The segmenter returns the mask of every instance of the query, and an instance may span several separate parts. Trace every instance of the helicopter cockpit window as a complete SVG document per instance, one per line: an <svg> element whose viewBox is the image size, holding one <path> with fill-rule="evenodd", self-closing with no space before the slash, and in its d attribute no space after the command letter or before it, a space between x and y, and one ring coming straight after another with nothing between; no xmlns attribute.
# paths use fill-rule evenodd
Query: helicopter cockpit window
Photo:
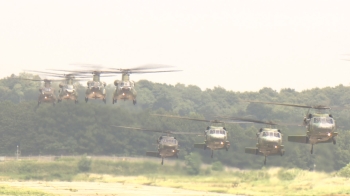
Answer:
<svg viewBox="0 0 350 196"><path fill-rule="evenodd" d="M333 124L333 119L331 118L314 118L314 123L330 124Z"/></svg>
<svg viewBox="0 0 350 196"><path fill-rule="evenodd" d="M73 90L73 85L67 85L67 89L72 90Z"/></svg>
<svg viewBox="0 0 350 196"><path fill-rule="evenodd" d="M51 88L44 88L44 91L49 92L51 91Z"/></svg>
<svg viewBox="0 0 350 196"><path fill-rule="evenodd" d="M268 132L263 132L262 135L264 137L268 136Z"/></svg>
<svg viewBox="0 0 350 196"><path fill-rule="evenodd" d="M220 134L224 135L225 133L225 131L224 130L220 130Z"/></svg>
<svg viewBox="0 0 350 196"><path fill-rule="evenodd" d="M326 118L326 122L329 124L333 124L333 119L331 118Z"/></svg>
<svg viewBox="0 0 350 196"><path fill-rule="evenodd" d="M320 118L314 118L314 123L320 123Z"/></svg>
<svg viewBox="0 0 350 196"><path fill-rule="evenodd" d="M177 140L173 139L167 139L163 140L163 143L174 144L178 143L177 142Z"/></svg>
<svg viewBox="0 0 350 196"><path fill-rule="evenodd" d="M215 130L210 130L209 134L210 133L211 134L215 134Z"/></svg>
<svg viewBox="0 0 350 196"><path fill-rule="evenodd" d="M276 137L280 138L280 133L275 132L274 135Z"/></svg>

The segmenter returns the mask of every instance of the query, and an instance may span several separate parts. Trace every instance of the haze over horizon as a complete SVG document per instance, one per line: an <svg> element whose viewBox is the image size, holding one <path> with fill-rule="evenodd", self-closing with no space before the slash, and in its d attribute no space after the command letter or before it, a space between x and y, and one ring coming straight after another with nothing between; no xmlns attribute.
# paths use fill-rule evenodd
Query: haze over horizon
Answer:
<svg viewBox="0 0 350 196"><path fill-rule="evenodd" d="M106 67L132 67L145 64L161 64L172 65L184 71L175 73L132 75L132 80L146 79L155 82L173 84L180 83L199 86L203 89L220 86L228 90L239 91L256 91L266 87L274 89L291 88L299 91L308 89L350 84L350 61L341 60L350 58L350 45L350 22L349 1L280 1L276 0L266 1L220 1L200 0L158 1L154 0L142 1L46 1L42 0L30 1L0 1L0 56L1 78L21 72L26 69L42 70L49 69L69 69L71 63L82 63L101 64ZM111 79L101 79L111 84Z"/></svg>

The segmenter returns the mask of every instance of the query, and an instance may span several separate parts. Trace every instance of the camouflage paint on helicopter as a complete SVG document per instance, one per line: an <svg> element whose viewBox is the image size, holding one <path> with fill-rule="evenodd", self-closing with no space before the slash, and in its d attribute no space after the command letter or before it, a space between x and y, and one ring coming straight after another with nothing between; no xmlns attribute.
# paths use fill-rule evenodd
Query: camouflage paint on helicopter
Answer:
<svg viewBox="0 0 350 196"><path fill-rule="evenodd" d="M113 95L113 98L112 102L113 104L117 102L117 100L132 100L134 105L136 104L136 99L137 93L135 89L135 82L129 80L129 76L130 74L126 72L127 73L122 73L122 81L116 80L114 82L115 87L116 85L116 89Z"/></svg>
<svg viewBox="0 0 350 196"><path fill-rule="evenodd" d="M306 116L303 121L303 125L306 126L306 135L300 135L288 136L288 141L293 142L300 143L311 144L311 148L310 153L313 154L313 145L320 143L331 143L336 144L335 137L339 134L335 132L336 128L336 125L332 115L328 112L331 108L327 106L318 105L314 106L300 105L294 104L276 103L266 102L250 101L246 102L257 103L287 106L303 108L307 108L309 109ZM315 114L309 113L311 108L316 110Z"/></svg>
<svg viewBox="0 0 350 196"><path fill-rule="evenodd" d="M232 124L247 123L251 123L249 122L227 122L216 120L209 120L193 118L190 118L178 116L163 115L153 114L151 115L158 116L171 118L182 119L197 121L208 122L211 124L204 131L204 133L205 139L203 143L196 143L194 144L194 148L209 149L211 150L211 158L214 158L213 157L214 150L218 150L225 149L227 152L230 146L230 142L228 140L228 133L225 127L225 124L225 123ZM224 126L213 126L213 124L219 124L224 125Z"/></svg>
<svg viewBox="0 0 350 196"><path fill-rule="evenodd" d="M87 89L85 95L85 102L86 102L90 99L99 99L103 100L104 103L106 103L106 83L100 81L100 76L101 72L97 71L94 71L92 72L93 76L93 80L87 82Z"/></svg>
<svg viewBox="0 0 350 196"><path fill-rule="evenodd" d="M72 75L66 75L66 78L64 82L59 84L60 90L57 92L59 93L58 98L58 102L60 102L63 100L71 100L75 102L76 103L78 103L78 93L74 84L74 76Z"/></svg>
<svg viewBox="0 0 350 196"><path fill-rule="evenodd" d="M46 79L42 81L44 81L44 85L43 87L39 89L40 94L38 98L38 105L40 105L42 103L53 103L51 104L55 105L56 99L55 91L53 87L51 85L51 80L48 80Z"/></svg>
<svg viewBox="0 0 350 196"><path fill-rule="evenodd" d="M260 128L256 135L257 140L256 147L246 147L245 149L245 153L259 155L261 155L265 157L264 161L264 165L266 164L266 160L267 156L271 156L278 155L283 156L285 152L282 135L280 130L275 128L272 128L270 127L278 125L278 124L272 122L268 122L252 119L243 118L231 117L222 117L220 118L226 119L243 121L247 122L263 124L271 126L269 127L271 128Z"/></svg>
<svg viewBox="0 0 350 196"><path fill-rule="evenodd" d="M137 101L136 102L137 93L135 89L135 82L130 80L130 74L136 74L155 73L176 72L181 70L150 70L153 69L157 69L166 67L170 67L169 66L159 65L143 65L145 66L141 66L128 69L117 69L111 68L117 71L112 73L121 73L122 75L122 80L115 80L114 83L115 87L116 85L116 89L113 95L113 99L112 102L113 104L117 102L117 100L132 100L134 105L135 105Z"/></svg>
<svg viewBox="0 0 350 196"><path fill-rule="evenodd" d="M44 83L44 85L40 88L39 89L40 95L39 93L38 102L38 106L42 103L51 103L54 105L55 105L56 99L55 91L53 87L51 86L52 80L46 79L34 79L24 78L20 78L18 79L33 81L43 81Z"/></svg>
<svg viewBox="0 0 350 196"><path fill-rule="evenodd" d="M169 136L171 135L178 134L197 135L201 133L181 132L169 131L155 130L145 129L132 127L118 126L113 125L113 127L121 128L130 129L141 131L150 132L162 133L166 133L168 135L163 135L158 138L157 140L158 150L156 151L150 151L146 152L146 156L157 157L162 158L162 163L161 161L162 166L164 162L164 158L171 157L173 157L178 158L178 154L180 151L178 141L175 136Z"/></svg>

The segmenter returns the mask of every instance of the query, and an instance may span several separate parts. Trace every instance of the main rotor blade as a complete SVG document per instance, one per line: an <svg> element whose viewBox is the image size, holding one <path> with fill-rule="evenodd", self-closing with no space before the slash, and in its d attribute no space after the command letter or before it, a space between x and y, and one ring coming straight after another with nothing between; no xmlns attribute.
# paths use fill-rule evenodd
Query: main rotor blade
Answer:
<svg viewBox="0 0 350 196"><path fill-rule="evenodd" d="M112 125L114 127L129 129L131 129L141 131L154 132L163 133L167 133L171 134L173 132L169 131L155 130L145 129L133 127L120 126Z"/></svg>
<svg viewBox="0 0 350 196"><path fill-rule="evenodd" d="M40 71L30 70L23 70L30 73L32 73L43 74L54 77L59 77L63 78L72 77L78 77L80 78L89 77L91 76L81 75L77 74L79 73L60 73Z"/></svg>
<svg viewBox="0 0 350 196"><path fill-rule="evenodd" d="M170 118L183 119L196 121L207 122L212 122L211 120L207 120L203 119L192 118L177 116L167 115L151 114L153 116L158 116Z"/></svg>
<svg viewBox="0 0 350 196"><path fill-rule="evenodd" d="M49 82L56 81L65 81L62 79L34 79L22 78L18 78L22 80L35 81L44 81L45 83L45 81Z"/></svg>
<svg viewBox="0 0 350 196"><path fill-rule="evenodd" d="M179 72L183 70L165 70L163 71L131 71L132 74L138 74L153 73L159 73L174 72Z"/></svg>
<svg viewBox="0 0 350 196"><path fill-rule="evenodd" d="M289 106L293 107L308 108L314 108L311 106L304 105L292 104L280 103L270 102L254 101L247 100L249 101L244 100L243 102L256 103L266 104L275 105Z"/></svg>
<svg viewBox="0 0 350 196"><path fill-rule="evenodd" d="M144 65L143 65L131 68L107 68L112 70L127 71L132 71L139 70L137 71L146 70L153 69L170 68L175 66L164 65L162 64L146 64Z"/></svg>
<svg viewBox="0 0 350 196"><path fill-rule="evenodd" d="M272 122L268 122L254 119L243 118L235 117L220 117L220 118L233 120L237 120L253 123L265 124L272 125L279 125L277 124Z"/></svg>
<svg viewBox="0 0 350 196"><path fill-rule="evenodd" d="M264 121L253 119L246 118L234 117L218 117L220 118L234 120L239 120L248 122L253 123L263 124L272 125L289 126L303 126L305 125L290 123L277 123L270 121Z"/></svg>
<svg viewBox="0 0 350 196"><path fill-rule="evenodd" d="M111 125L114 127L129 129L137 130L140 131L155 132L160 133L175 134L180 134L195 135L202 134L200 133L184 132L167 131L161 130L155 130L147 129L132 127L121 126Z"/></svg>

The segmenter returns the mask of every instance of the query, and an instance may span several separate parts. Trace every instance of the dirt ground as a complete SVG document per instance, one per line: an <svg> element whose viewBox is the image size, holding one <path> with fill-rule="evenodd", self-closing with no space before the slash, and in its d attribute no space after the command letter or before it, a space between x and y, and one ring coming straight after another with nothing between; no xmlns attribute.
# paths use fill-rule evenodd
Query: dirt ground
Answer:
<svg viewBox="0 0 350 196"><path fill-rule="evenodd" d="M116 183L87 182L54 182L32 181L25 181L21 182L17 181L1 181L0 185L6 185L14 187L20 187L31 188L36 190L40 190L47 193L52 193L56 195L69 196L90 196L94 195L113 196L137 196L141 195L146 196L212 196L228 196L228 194L195 191L173 188L151 186L139 185Z"/></svg>

